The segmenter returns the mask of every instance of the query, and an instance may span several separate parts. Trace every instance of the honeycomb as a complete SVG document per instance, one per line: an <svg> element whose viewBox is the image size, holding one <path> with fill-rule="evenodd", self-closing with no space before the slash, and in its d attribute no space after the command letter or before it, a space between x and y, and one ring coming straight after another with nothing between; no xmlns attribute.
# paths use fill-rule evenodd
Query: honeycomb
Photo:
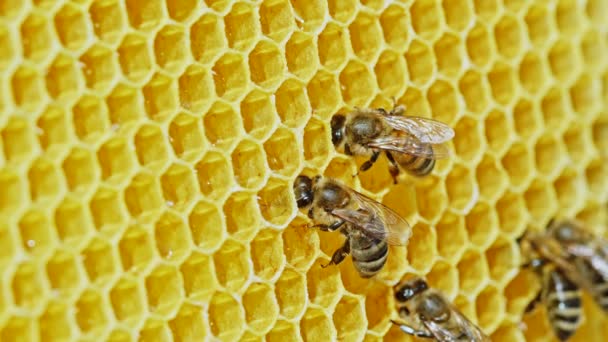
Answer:
<svg viewBox="0 0 608 342"><path fill-rule="evenodd" d="M388 321L394 316L391 286L408 274L423 275L496 341L545 341L553 339L543 309L521 317L540 284L533 274L518 269L521 256L515 241L526 228L538 229L554 215L582 219L596 233L606 235L608 184L608 1L596 0L415 0L392 1L370 0L9 0L0 2L0 276L0 341L331 341L411 340ZM348 259L337 267L320 268L342 242L340 235L304 228L308 218L297 210L291 187L296 176L302 172L336 177L401 213L414 228L408 248L392 247L388 262L378 279L361 280ZM453 158L439 161L433 175L418 180L406 176L394 187L384 159L356 178L351 177L363 161L337 153L331 144L329 117L354 106L390 107L394 96L410 113L442 120L454 127ZM585 297L585 321L574 341L602 341L608 338L608 319Z"/></svg>

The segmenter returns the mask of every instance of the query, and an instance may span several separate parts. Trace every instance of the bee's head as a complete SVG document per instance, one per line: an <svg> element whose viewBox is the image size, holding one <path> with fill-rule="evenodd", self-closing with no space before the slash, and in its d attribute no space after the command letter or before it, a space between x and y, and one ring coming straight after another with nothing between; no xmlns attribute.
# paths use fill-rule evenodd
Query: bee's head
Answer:
<svg viewBox="0 0 608 342"><path fill-rule="evenodd" d="M294 191L298 207L299 208L303 208L309 206L313 201L314 196L313 187L313 181L310 177L303 175L299 175L295 180L293 186Z"/></svg>
<svg viewBox="0 0 608 342"><path fill-rule="evenodd" d="M421 278L415 278L404 283L398 284L395 288L395 299L399 302L403 303L408 301L412 298L427 290L429 288L427 282Z"/></svg>
<svg viewBox="0 0 608 342"><path fill-rule="evenodd" d="M333 145L337 147L341 144L344 139L345 126L346 118L343 114L336 114L331 118L332 141Z"/></svg>

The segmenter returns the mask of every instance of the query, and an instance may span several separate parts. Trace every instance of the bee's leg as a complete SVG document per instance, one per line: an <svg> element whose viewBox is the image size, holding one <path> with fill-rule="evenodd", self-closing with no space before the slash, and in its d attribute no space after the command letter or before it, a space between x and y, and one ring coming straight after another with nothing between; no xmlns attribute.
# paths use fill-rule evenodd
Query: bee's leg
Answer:
<svg viewBox="0 0 608 342"><path fill-rule="evenodd" d="M330 265L337 265L341 263L346 257L350 252L350 243L348 238L347 238L342 247L341 247L334 252L332 256L331 260L328 264L324 265L321 265L322 269Z"/></svg>
<svg viewBox="0 0 608 342"><path fill-rule="evenodd" d="M534 310L536 307L541 301L541 299L542 291L538 291L538 293L535 297L526 307L524 311L524 313L528 313Z"/></svg>
<svg viewBox="0 0 608 342"><path fill-rule="evenodd" d="M401 323L391 320L392 323L399 326L400 329L407 334L422 338L433 338L433 335L425 331L417 330L411 327Z"/></svg>
<svg viewBox="0 0 608 342"><path fill-rule="evenodd" d="M324 224L316 224L308 227L313 228L318 228L323 231L334 231L340 228L345 222L346 221L340 220L335 222L330 225Z"/></svg>
<svg viewBox="0 0 608 342"><path fill-rule="evenodd" d="M380 152L378 151L374 151L371 156L370 159L363 163L360 167L359 172L368 171L366 170L370 169L377 160L379 158Z"/></svg>
<svg viewBox="0 0 608 342"><path fill-rule="evenodd" d="M400 172L399 167L397 163L390 152L389 151L385 151L385 153L389 162L389 171L393 179L395 185L396 183L397 185L397 178Z"/></svg>

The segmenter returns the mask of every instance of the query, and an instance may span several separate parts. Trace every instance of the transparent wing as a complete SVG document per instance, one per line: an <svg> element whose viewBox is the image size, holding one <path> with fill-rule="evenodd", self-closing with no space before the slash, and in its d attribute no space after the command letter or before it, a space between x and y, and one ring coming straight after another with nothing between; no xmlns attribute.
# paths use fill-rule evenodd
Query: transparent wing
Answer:
<svg viewBox="0 0 608 342"><path fill-rule="evenodd" d="M387 124L396 130L403 131L413 135L422 142L425 143L437 144L446 142L454 138L455 134L454 130L446 124L432 119L414 116L408 116L388 115L383 117Z"/></svg>
<svg viewBox="0 0 608 342"><path fill-rule="evenodd" d="M432 321L423 320L423 324L433 335L438 341L456 341L465 340L463 334L467 337L466 341L479 342L490 342L491 340L475 325L464 316L455 306L448 302L452 311L450 321L444 324L440 324Z"/></svg>
<svg viewBox="0 0 608 342"><path fill-rule="evenodd" d="M445 143L435 144L424 143L415 137L410 135L400 134L377 138L367 144L368 147L422 157L438 159L448 158L451 154L450 150Z"/></svg>
<svg viewBox="0 0 608 342"><path fill-rule="evenodd" d="M356 228L360 229L369 237L387 240L387 244L399 246L406 246L411 234L411 227L408 222L390 208L356 191L350 189L350 193L354 200L358 202L360 209L356 210L348 209L333 209L332 214L350 223Z"/></svg>

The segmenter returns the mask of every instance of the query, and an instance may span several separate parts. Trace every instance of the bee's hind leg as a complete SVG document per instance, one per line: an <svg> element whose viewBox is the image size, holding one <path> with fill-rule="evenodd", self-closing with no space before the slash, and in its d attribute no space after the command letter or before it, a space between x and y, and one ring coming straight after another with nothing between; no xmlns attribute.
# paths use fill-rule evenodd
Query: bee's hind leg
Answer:
<svg viewBox="0 0 608 342"><path fill-rule="evenodd" d="M378 151L374 151L371 156L369 160L365 161L360 167L358 172L357 173L352 176L355 177L361 172L363 172L369 170L378 159L380 155L380 152Z"/></svg>
<svg viewBox="0 0 608 342"><path fill-rule="evenodd" d="M397 163L390 152L389 151L385 151L385 153L389 162L389 171L393 179L394 184L398 184L397 178L400 172L399 167Z"/></svg>
<svg viewBox="0 0 608 342"><path fill-rule="evenodd" d="M526 307L524 311L524 313L529 313L531 312L540 304L541 300L542 291L538 291L537 295L535 297Z"/></svg>
<svg viewBox="0 0 608 342"><path fill-rule="evenodd" d="M330 265L337 265L341 263L346 257L350 252L350 243L348 238L347 238L342 247L341 247L334 252L332 256L331 260L328 264L324 265L321 265L322 269Z"/></svg>

